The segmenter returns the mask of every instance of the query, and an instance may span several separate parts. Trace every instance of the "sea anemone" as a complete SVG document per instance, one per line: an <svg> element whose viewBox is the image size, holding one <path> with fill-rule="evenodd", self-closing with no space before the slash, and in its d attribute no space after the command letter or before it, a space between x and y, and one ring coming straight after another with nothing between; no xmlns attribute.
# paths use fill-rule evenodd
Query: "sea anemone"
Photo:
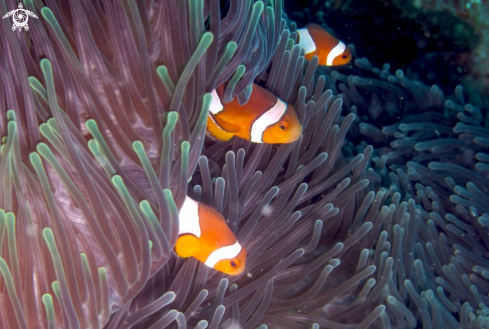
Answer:
<svg viewBox="0 0 489 329"><path fill-rule="evenodd" d="M482 150L489 144L480 111L464 102L459 89L448 102L437 88L410 81L399 70L395 76L357 58L351 75L319 68L317 58L308 63L296 42L295 26L287 23L281 1L231 1L225 11L218 0L164 1L45 1L25 1L25 6L40 18L30 20L29 33L13 33L6 19L0 26L0 130L2 134L0 208L0 327L5 328L254 328L368 328L414 328L421 322L424 328L487 327L489 262L487 258L487 156ZM225 101L236 95L241 104L247 101L252 81L263 86L297 109L305 132L297 142L278 146L252 143L236 138L228 142L216 142L205 137L205 125L211 98L209 91L225 83ZM231 278L192 259L181 259L172 252L178 233L178 211L187 195L219 210L248 253L245 273ZM15 2L0 3L1 13L17 7ZM395 110L407 117L396 124ZM390 117L384 121L375 120L386 112ZM462 150L466 156L457 158L457 150Z"/></svg>

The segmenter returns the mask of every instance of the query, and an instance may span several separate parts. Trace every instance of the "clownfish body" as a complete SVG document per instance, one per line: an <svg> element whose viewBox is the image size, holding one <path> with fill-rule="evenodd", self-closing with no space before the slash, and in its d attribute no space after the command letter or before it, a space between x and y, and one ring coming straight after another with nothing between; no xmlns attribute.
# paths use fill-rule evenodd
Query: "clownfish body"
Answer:
<svg viewBox="0 0 489 329"><path fill-rule="evenodd" d="M305 51L305 58L310 61L315 55L318 56L319 61L319 65L335 66L348 64L352 58L351 52L345 44L330 34L321 26L310 22L306 27L297 30L299 40L298 43Z"/></svg>
<svg viewBox="0 0 489 329"><path fill-rule="evenodd" d="M299 138L302 132L302 127L293 107L284 102L267 90L255 84L253 84L251 93L248 102L241 106L235 96L232 102L222 104L221 100L224 92L223 85L212 91L212 99L209 110L209 115L207 121L207 130L210 135L217 140L226 141L235 136L257 143L278 144L294 142Z"/></svg>
<svg viewBox="0 0 489 329"><path fill-rule="evenodd" d="M232 275L239 275L244 271L246 259L246 251L238 242L235 236L229 228L221 214L213 208L202 203L193 200L187 196L179 214L179 235L175 247L175 251L177 255L184 258L193 257L210 267L227 274Z"/></svg>

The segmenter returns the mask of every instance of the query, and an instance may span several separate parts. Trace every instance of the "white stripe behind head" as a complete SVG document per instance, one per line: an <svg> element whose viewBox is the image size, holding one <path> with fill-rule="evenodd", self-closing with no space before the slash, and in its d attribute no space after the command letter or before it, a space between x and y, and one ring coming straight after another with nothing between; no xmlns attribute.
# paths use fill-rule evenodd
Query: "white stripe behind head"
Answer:
<svg viewBox="0 0 489 329"><path fill-rule="evenodd" d="M209 256L205 263L205 265L209 266L209 267L213 268L218 261L225 259L232 259L238 255L241 250L241 246L237 241L236 243L230 246L222 247L212 252Z"/></svg>
<svg viewBox="0 0 489 329"><path fill-rule="evenodd" d="M312 38L307 29L308 28L301 28L303 29L298 29L297 32L299 35L299 44L304 50L306 55L307 54L313 52L316 50L316 46Z"/></svg>
<svg viewBox="0 0 489 329"><path fill-rule="evenodd" d="M332 66L333 64L334 59L340 55L345 51L346 47L346 46L343 42L339 41L339 42L329 53L327 57L326 64L328 66Z"/></svg>
<svg viewBox="0 0 489 329"><path fill-rule="evenodd" d="M223 110L223 106L217 93L215 89L212 92L212 99L209 108L209 112L215 115Z"/></svg>
<svg viewBox="0 0 489 329"><path fill-rule="evenodd" d="M201 235L200 221L198 210L198 203L187 196L181 209L179 215L179 235L184 234L194 234L198 239Z"/></svg>
<svg viewBox="0 0 489 329"><path fill-rule="evenodd" d="M285 112L287 108L287 104L278 98L276 104L269 110L263 114L252 124L251 133L251 141L257 143L263 143L262 138L264 130L269 126L279 121Z"/></svg>

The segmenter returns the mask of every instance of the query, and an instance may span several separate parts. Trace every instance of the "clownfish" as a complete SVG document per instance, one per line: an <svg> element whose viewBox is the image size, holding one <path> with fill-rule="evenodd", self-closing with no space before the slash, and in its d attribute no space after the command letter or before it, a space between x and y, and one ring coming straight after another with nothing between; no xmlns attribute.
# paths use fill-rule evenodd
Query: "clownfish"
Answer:
<svg viewBox="0 0 489 329"><path fill-rule="evenodd" d="M212 100L209 109L209 113L207 121L207 131L210 136L218 140L225 141L230 140L234 135L255 143L279 144L286 143L291 143L297 140L300 136L302 132L302 127L293 107L283 101L267 90L253 83L251 94L248 101L245 105L240 105L236 97L231 102L222 104L221 99L225 89L222 85L212 91Z"/></svg>
<svg viewBox="0 0 489 329"><path fill-rule="evenodd" d="M176 242L175 249L176 254L183 258L193 257L208 266L229 275L239 275L244 271L246 260L246 250L240 245L235 236L228 226L223 217L218 211L211 207L199 202L195 201L187 196L181 209L179 215L179 236Z"/></svg>
<svg viewBox="0 0 489 329"><path fill-rule="evenodd" d="M342 42L327 32L324 28L317 24L311 23L302 28L297 30L298 38L298 44L305 50L305 58L310 61L315 55L318 56L319 61L319 65L335 66L348 64L352 58L351 50Z"/></svg>

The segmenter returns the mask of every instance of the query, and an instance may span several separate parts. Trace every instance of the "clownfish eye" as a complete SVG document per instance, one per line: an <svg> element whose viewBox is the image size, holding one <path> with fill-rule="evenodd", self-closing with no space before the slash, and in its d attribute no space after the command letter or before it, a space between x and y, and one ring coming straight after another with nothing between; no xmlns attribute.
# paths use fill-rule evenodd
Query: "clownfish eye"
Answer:
<svg viewBox="0 0 489 329"><path fill-rule="evenodd" d="M288 126L286 122L282 121L278 123L278 128L283 131L286 131L288 128Z"/></svg>
<svg viewBox="0 0 489 329"><path fill-rule="evenodd" d="M232 259L231 261L230 259L229 265L233 268L238 268L239 266L239 261L236 259Z"/></svg>
<svg viewBox="0 0 489 329"><path fill-rule="evenodd" d="M342 58L346 59L348 56L349 55L344 54L343 53Z"/></svg>

